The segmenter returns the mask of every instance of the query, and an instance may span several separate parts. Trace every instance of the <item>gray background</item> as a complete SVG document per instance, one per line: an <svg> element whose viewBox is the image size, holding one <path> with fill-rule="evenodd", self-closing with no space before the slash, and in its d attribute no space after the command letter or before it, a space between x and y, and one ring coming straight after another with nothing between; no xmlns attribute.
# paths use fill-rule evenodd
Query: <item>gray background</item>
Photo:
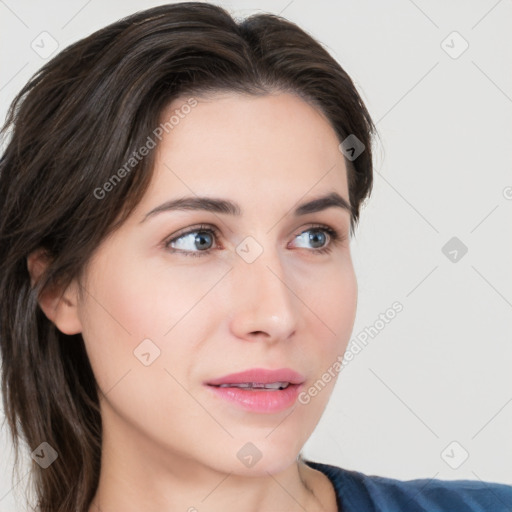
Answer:
<svg viewBox="0 0 512 512"><path fill-rule="evenodd" d="M368 473L401 478L478 479L512 484L512 354L511 331L512 307L512 174L511 170L512 52L512 4L511 0L453 1L329 1L282 0L216 2L241 17L259 10L283 14L319 39L354 79L377 125L382 141L375 146L375 186L351 247L359 283L359 303L353 338L371 326L397 300L404 310L376 334L342 371L335 392L316 431L304 448L305 457ZM162 3L138 0L105 2L86 0L36 2L0 0L0 112L2 120L14 95L46 60L32 49L46 30L61 48L126 15ZM25 493L25 477L12 492L10 447L4 432L0 436L0 512L16 510L14 497ZM441 250L455 236L455 246ZM469 249L462 257L461 242Z"/></svg>

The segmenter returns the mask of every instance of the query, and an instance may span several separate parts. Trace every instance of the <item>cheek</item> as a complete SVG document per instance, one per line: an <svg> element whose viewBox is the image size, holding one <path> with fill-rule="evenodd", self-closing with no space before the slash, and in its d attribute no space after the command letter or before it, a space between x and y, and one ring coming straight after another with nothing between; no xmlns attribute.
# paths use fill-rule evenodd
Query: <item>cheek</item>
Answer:
<svg viewBox="0 0 512 512"><path fill-rule="evenodd" d="M319 278L317 286L309 285L309 289L314 293L315 302L310 306L316 315L309 316L313 323L308 327L309 333L308 339L314 341L314 347L308 347L310 356L310 367L314 369L315 381L310 383L311 387L305 390L304 404L316 410L319 415L327 403L339 375L340 363L350 339L355 319L357 307L357 282L353 266L349 263L329 269L328 274Z"/></svg>
<svg viewBox="0 0 512 512"><path fill-rule="evenodd" d="M349 340L353 327L356 315L358 294L357 281L354 270L352 266L348 266L340 272L340 283L337 287L335 301L336 306L332 312L335 318L339 319L335 326L336 332L339 332L339 337L344 350Z"/></svg>
<svg viewBox="0 0 512 512"><path fill-rule="evenodd" d="M337 350L345 346L352 331L357 307L357 282L354 269L349 258L343 263L326 267L324 271L313 277L305 285L301 296L306 306L315 314L310 317L316 324L316 331L324 342L322 346L326 347L328 351Z"/></svg>
<svg viewBox="0 0 512 512"><path fill-rule="evenodd" d="M118 379L125 369L141 365L138 356L149 352L151 359L156 356L155 365L168 367L169 360L187 358L180 351L193 352L195 341L200 338L194 334L203 325L209 323L208 315L213 316L215 309L208 294L226 272L225 268L209 268L202 271L197 267L172 266L161 261L153 264L132 259L124 260L117 258L115 263L105 260L96 264L96 268L102 270L92 276L87 287L86 300L81 311L83 334L90 360L99 382L103 379L105 387ZM170 343L178 337L182 343L173 343L171 354ZM188 339L182 339L185 334ZM187 361L182 361L184 367Z"/></svg>
<svg viewBox="0 0 512 512"><path fill-rule="evenodd" d="M308 364L311 371L311 378L299 396L299 405L304 416L304 421L314 421L311 431L323 414L340 373L342 359L350 338L354 324L357 306L357 281L352 264L338 266L334 269L330 268L328 274L320 278L316 287L310 283L309 288L315 301L308 305L316 314L309 316L311 323L308 327L310 345L304 348L308 355Z"/></svg>

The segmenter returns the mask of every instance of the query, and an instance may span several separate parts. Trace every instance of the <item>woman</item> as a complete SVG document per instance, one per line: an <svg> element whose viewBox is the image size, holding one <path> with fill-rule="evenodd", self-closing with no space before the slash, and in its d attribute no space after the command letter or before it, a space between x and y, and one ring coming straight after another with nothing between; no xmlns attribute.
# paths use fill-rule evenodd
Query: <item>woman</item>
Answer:
<svg viewBox="0 0 512 512"><path fill-rule="evenodd" d="M512 487L492 483L392 480L301 459L300 452L327 406L353 326L357 300L357 285L350 254L350 237L358 222L361 203L371 192L373 123L350 78L319 44L293 24L272 15L258 15L238 23L219 7L198 2L155 7L113 24L68 47L32 78L13 103L4 130L13 129L0 166L1 316L2 385L5 413L17 448L23 438L31 448L37 511L221 511L509 510L512 504Z"/></svg>

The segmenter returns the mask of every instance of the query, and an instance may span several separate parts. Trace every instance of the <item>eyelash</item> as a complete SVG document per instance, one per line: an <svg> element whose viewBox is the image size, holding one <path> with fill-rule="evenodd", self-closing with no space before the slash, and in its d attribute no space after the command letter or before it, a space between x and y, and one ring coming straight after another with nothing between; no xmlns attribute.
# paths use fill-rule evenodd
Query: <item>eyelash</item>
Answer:
<svg viewBox="0 0 512 512"><path fill-rule="evenodd" d="M164 248L173 253L182 254L186 256L199 257L207 255L214 249L210 249L203 251L188 251L178 250L170 248L170 244L190 234L198 232L205 232L213 234L216 241L220 236L220 232L215 226L209 225L201 225L192 228L172 238L164 241ZM325 231L329 236L329 242L327 246L319 249L311 249L310 252L318 255L331 253L333 247L341 243L346 240L346 236L342 235L334 229L328 226L320 224L316 224L309 227L296 235L295 237L299 236L308 231Z"/></svg>

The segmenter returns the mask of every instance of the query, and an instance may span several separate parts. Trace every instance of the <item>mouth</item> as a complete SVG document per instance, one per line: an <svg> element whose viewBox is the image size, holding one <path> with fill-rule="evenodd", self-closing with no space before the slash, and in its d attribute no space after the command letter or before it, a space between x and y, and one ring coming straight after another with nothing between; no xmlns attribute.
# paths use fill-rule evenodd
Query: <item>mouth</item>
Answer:
<svg viewBox="0 0 512 512"><path fill-rule="evenodd" d="M241 372L229 374L222 377L210 380L205 383L211 386L219 386L230 387L237 386L250 387L255 389L270 385L274 390L292 384L301 384L305 381L305 377L298 372L289 368L283 368L274 370L261 368L253 368Z"/></svg>
<svg viewBox="0 0 512 512"><path fill-rule="evenodd" d="M257 383L252 382L248 383L238 383L222 384L213 387L226 388L237 388L250 390L254 391L269 390L274 390L274 391L286 389L290 384L289 382L262 383Z"/></svg>
<svg viewBox="0 0 512 512"><path fill-rule="evenodd" d="M271 370L261 369L252 369L240 373L232 374L206 382L207 388L223 401L247 411L262 413L277 413L288 409L294 405L305 379L301 374L290 369Z"/></svg>

